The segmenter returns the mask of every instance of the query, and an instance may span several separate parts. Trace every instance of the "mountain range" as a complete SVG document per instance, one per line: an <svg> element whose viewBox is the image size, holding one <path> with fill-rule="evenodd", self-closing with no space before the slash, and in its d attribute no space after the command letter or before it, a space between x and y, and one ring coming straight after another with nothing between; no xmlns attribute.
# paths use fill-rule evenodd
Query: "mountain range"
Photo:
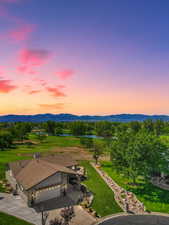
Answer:
<svg viewBox="0 0 169 225"><path fill-rule="evenodd" d="M67 122L72 121L112 121L122 122L137 121L143 121L149 119L156 120L161 119L159 120L169 121L169 116L167 115L154 115L134 114L126 114L106 115L101 116L87 115L82 115L64 114L37 114L35 115L4 115L0 116L0 122L44 122L49 120L54 121L63 121Z"/></svg>

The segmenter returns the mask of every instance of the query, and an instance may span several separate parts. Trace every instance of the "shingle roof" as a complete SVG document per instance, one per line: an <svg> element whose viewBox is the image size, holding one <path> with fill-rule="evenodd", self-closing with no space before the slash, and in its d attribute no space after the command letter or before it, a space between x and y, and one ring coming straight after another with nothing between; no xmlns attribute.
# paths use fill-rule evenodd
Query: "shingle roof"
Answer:
<svg viewBox="0 0 169 225"><path fill-rule="evenodd" d="M27 190L34 186L38 184L50 176L56 174L54 173L60 172L72 174L77 174L77 173L70 169L58 164L58 165L51 163L41 159L36 159L32 160L28 160L28 161L25 166L16 170L14 169L17 169L13 166L9 168L13 169L12 168L15 170L15 173L13 173L17 181L23 186L25 190ZM21 160L17 165L21 165L23 164Z"/></svg>
<svg viewBox="0 0 169 225"><path fill-rule="evenodd" d="M50 155L46 157L40 158L48 162L55 164L59 164L65 167L70 167L78 164L76 160L75 160L68 154L59 154L55 155Z"/></svg>
<svg viewBox="0 0 169 225"><path fill-rule="evenodd" d="M30 161L31 160L20 160L15 162L10 162L9 165L10 169L12 170L14 178Z"/></svg>

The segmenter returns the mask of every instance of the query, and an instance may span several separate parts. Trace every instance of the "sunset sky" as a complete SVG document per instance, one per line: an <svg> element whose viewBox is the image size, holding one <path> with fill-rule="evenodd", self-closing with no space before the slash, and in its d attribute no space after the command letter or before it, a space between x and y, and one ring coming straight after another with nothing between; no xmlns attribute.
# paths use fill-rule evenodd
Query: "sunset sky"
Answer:
<svg viewBox="0 0 169 225"><path fill-rule="evenodd" d="M127 113L169 114L169 0L163 0L0 0L0 114L23 114L56 113L90 114L95 115Z"/></svg>

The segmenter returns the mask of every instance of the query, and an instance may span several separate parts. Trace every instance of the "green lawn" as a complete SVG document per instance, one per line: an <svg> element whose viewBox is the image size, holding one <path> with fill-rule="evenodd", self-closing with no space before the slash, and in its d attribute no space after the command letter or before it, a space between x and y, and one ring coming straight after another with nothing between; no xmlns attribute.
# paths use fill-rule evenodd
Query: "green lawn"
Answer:
<svg viewBox="0 0 169 225"><path fill-rule="evenodd" d="M136 195L140 201L142 201L146 207L146 209L152 211L156 212L160 212L169 213L169 191L163 190L159 188L156 187L150 183L144 182L146 181L142 178L141 177L137 179L137 183L140 185L134 186L127 184L133 181L128 179L124 176L122 174L118 174L113 170L110 162L103 162L102 164L102 168L108 175L114 179L114 181L122 187L129 191L131 191L136 194Z"/></svg>
<svg viewBox="0 0 169 225"><path fill-rule="evenodd" d="M64 137L48 136L46 140L42 143L32 145L24 144L17 145L15 148L9 150L1 151L0 152L0 179L4 179L5 177L5 172L6 164L12 161L20 160L30 158L32 153L38 152L42 153L49 152L56 147L72 147L77 146L75 147L81 146L79 138L73 137ZM32 140L36 140L35 135L30 135L30 139Z"/></svg>
<svg viewBox="0 0 169 225"><path fill-rule="evenodd" d="M107 185L93 167L87 161L83 161L82 163L81 161L81 165L85 167L87 171L87 176L88 178L84 183L88 188L94 195L94 200L92 204L92 208L101 216L104 216L109 215L115 213L122 212L122 210L117 204L114 199L114 194L113 192Z"/></svg>
<svg viewBox="0 0 169 225"><path fill-rule="evenodd" d="M13 216L11 216L7 214L0 212L0 225L33 225L25 221L19 219Z"/></svg>
<svg viewBox="0 0 169 225"><path fill-rule="evenodd" d="M161 135L160 138L164 144L166 144L169 148L169 136L167 135Z"/></svg>

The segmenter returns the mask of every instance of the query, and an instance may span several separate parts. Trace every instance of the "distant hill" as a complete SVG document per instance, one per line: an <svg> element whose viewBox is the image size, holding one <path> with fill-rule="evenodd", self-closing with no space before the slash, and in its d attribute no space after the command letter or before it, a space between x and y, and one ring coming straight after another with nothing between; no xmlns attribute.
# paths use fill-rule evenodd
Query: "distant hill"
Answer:
<svg viewBox="0 0 169 225"><path fill-rule="evenodd" d="M99 116L85 115L79 116L71 114L38 114L36 115L8 115L0 116L0 122L42 122L50 120L55 121L78 121L76 120L85 121L104 121L102 120L111 121L125 122L134 121L143 121L149 119L155 120L160 119L165 121L169 121L169 116L167 115L154 115L134 114L121 114L113 115Z"/></svg>

